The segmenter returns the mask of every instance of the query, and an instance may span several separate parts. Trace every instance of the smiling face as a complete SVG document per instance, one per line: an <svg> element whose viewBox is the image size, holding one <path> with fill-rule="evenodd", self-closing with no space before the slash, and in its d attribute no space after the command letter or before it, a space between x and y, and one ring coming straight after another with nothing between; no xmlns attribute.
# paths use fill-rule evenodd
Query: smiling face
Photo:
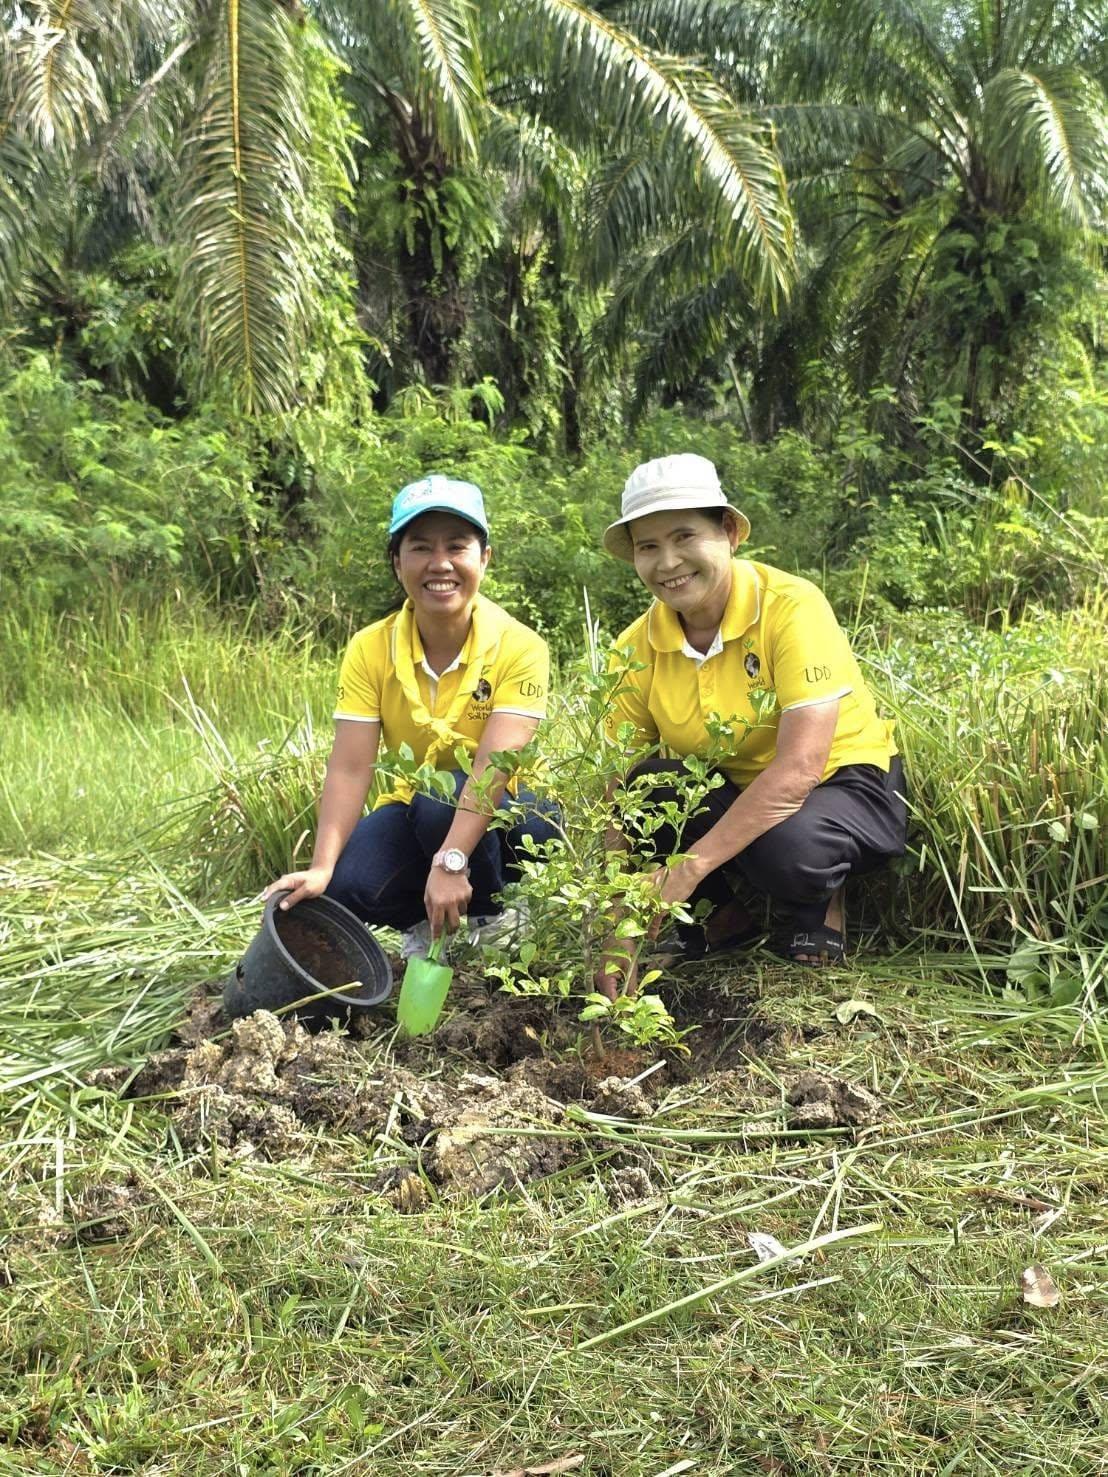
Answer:
<svg viewBox="0 0 1108 1477"><path fill-rule="evenodd" d="M719 627L730 590L732 577L732 555L740 540L737 522L729 509L724 512L722 526L711 516L697 509L656 512L632 521L629 525L636 571L651 593L678 614L687 629L705 630Z"/></svg>
<svg viewBox="0 0 1108 1477"><path fill-rule="evenodd" d="M404 530L393 562L397 577L417 614L435 618L456 617L469 608L477 593L490 556L489 547L482 548L478 529L466 520L450 513L432 511L417 518Z"/></svg>

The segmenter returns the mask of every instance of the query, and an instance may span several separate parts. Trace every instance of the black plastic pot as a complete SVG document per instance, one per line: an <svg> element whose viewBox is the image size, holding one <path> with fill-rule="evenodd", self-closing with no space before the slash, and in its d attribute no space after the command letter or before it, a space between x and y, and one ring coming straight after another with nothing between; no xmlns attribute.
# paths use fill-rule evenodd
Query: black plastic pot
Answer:
<svg viewBox="0 0 1108 1477"><path fill-rule="evenodd" d="M223 1008L229 1018L240 1018L260 1009L275 1011L305 999L294 1011L299 1021L314 1029L332 1020L347 1022L351 1016L386 1000L392 991L392 969L380 945L360 920L343 906L326 897L305 900L284 913L277 906L288 893L280 892L268 898L261 927L223 990ZM358 980L361 987L305 1001L322 990L332 990Z"/></svg>

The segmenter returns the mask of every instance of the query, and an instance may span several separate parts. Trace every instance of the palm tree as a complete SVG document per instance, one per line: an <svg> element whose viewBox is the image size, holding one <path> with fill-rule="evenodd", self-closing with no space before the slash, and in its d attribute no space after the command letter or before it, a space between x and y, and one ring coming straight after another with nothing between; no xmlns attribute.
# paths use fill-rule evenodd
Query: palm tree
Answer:
<svg viewBox="0 0 1108 1477"><path fill-rule="evenodd" d="M960 0L762 0L689 5L680 0L644 0L627 8L628 21L659 46L700 58L725 87L777 130L802 231L801 280L785 321L759 326L747 340L769 417L794 400L804 361L830 355L863 390L883 381L896 385L908 409L931 393L957 393L977 420L989 415L1023 366L1010 362L1013 345L1036 311L1051 269L1089 249L1104 229L1108 182L1108 6L1101 0L995 0L987 5ZM694 318L701 296L721 290L714 275L668 311ZM720 310L742 323L742 298L732 293ZM681 343L662 319L657 327L660 341Z"/></svg>
<svg viewBox="0 0 1108 1477"><path fill-rule="evenodd" d="M10 303L29 267L43 267L46 244L72 210L75 182L91 174L103 182L117 183L126 173L133 206L140 214L149 203L139 179L157 146L157 130L143 132L157 100L169 89L158 89L181 63L191 43L182 36L180 7L143 0L121 0L109 14L89 0L17 0L2 7L3 28L0 32L0 300Z"/></svg>
<svg viewBox="0 0 1108 1477"><path fill-rule="evenodd" d="M653 52L628 31L574 0L530 0L509 10L445 0L432 7L410 0L362 9L360 27L342 0L328 0L318 11L348 61L371 154L365 174L379 182L370 195L373 218L392 226L380 232L379 255L362 281L379 325L400 302L420 374L429 384L447 380L473 310L474 259L485 262L505 235L510 243L500 262L508 275L525 276L530 266L518 259L512 220L534 212L526 202L540 195L548 207L541 231L528 233L532 250L544 250L552 275L561 281L578 270L568 245L580 236L582 200L570 193L582 167L631 146L666 153L693 209L743 261L751 294L770 301L784 292L792 273L791 224L780 167L764 129L743 115L703 69ZM399 22L414 14L425 20L433 8L436 24L421 29ZM382 176L379 161L387 155L395 162ZM518 304L502 304L506 320Z"/></svg>
<svg viewBox="0 0 1108 1477"><path fill-rule="evenodd" d="M459 0L315 0L307 13L296 0L118 0L109 10L88 0L7 0L0 100L0 289L10 302L35 256L57 237L57 212L71 212L76 191L103 182L98 163L107 151L125 166L150 150L151 134L173 155L179 181L174 207L160 223L181 257L179 308L194 341L198 392L225 385L247 412L287 409L301 394L300 357L321 309L323 273L314 236L322 227L320 161L314 149L319 100L313 93L311 58L321 30L348 66L357 124L371 140L389 136L422 225L403 264L415 316L410 324L430 375L448 374L453 328L420 307L429 280L439 279L432 297L451 302L449 262L434 259L432 194L457 170L472 164L495 129L533 117L579 138L620 144L639 134L674 157L702 211L734 241L752 291L770 298L786 291L792 268L791 221L780 168L759 127L743 116L703 69L656 53L579 0L525 0L504 11ZM340 148L331 138L328 164L332 194Z"/></svg>
<svg viewBox="0 0 1108 1477"><path fill-rule="evenodd" d="M277 411L295 402L301 377L300 360L321 292L319 250L308 231L327 228L314 207L312 115L313 43L302 11L266 0L117 0L110 6L87 0L20 0L5 6L0 224L0 289L7 301L37 291L64 301L66 271L96 261L109 223L128 216L130 227L169 245L178 264L178 309L192 352L196 393L226 386L247 412Z"/></svg>

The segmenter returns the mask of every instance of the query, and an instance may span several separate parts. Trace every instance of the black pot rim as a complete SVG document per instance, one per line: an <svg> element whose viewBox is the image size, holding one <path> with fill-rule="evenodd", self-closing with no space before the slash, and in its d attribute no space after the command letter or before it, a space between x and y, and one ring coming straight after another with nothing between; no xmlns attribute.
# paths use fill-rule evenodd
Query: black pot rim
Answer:
<svg viewBox="0 0 1108 1477"><path fill-rule="evenodd" d="M360 943L359 935L365 935L378 951L385 970L385 978L372 999L338 993L327 995L327 999L356 1010L368 1010L386 1001L394 988L392 970L384 951L362 921L350 910L336 900L322 896L308 899L297 906L310 908L313 903L321 905L318 911L332 916L346 925L353 939ZM271 895L266 904L262 926L282 958L291 966L297 977L316 989L326 988L302 967L284 945L276 925L276 917L280 901L291 894L292 889L284 889Z"/></svg>

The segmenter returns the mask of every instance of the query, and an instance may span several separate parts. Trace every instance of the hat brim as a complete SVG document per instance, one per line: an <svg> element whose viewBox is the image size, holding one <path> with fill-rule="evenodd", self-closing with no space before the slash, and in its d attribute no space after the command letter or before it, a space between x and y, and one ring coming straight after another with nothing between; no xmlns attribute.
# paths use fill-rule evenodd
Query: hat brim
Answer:
<svg viewBox="0 0 1108 1477"><path fill-rule="evenodd" d="M743 512L731 504L707 504L684 508L675 508L670 500L661 500L655 505L647 505L637 510L632 514L617 520L606 528L602 539L604 550L614 557L629 563L634 563L633 547L628 524L656 512L667 511L698 511L708 513L723 509L729 510L736 518L739 529L739 544L745 542L750 534L750 522Z"/></svg>
<svg viewBox="0 0 1108 1477"><path fill-rule="evenodd" d="M390 523L387 537L391 538L402 531L418 518L426 514L436 512L450 513L470 524L489 538L489 530L488 526L453 506L446 503L424 505L412 510L411 513L397 521Z"/></svg>

